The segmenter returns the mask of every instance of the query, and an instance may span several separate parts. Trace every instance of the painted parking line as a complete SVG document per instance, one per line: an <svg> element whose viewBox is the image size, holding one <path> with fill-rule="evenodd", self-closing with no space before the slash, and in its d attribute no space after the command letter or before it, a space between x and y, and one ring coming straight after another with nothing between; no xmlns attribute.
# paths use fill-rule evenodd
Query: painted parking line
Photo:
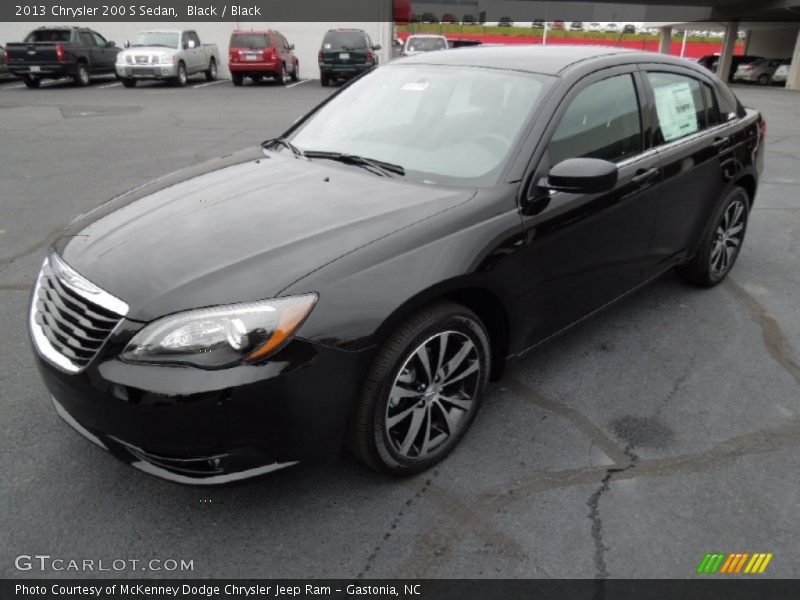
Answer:
<svg viewBox="0 0 800 600"><path fill-rule="evenodd" d="M301 85L313 80L309 79L304 79L306 80L301 80L295 83L285 86L287 89Z"/></svg>
<svg viewBox="0 0 800 600"><path fill-rule="evenodd" d="M99 84L98 89L105 89L120 86L122 82L114 82L108 84L100 85Z"/></svg>
<svg viewBox="0 0 800 600"><path fill-rule="evenodd" d="M229 81L231 80L225 79L220 79L218 80L191 86L195 89L210 86Z"/></svg>
<svg viewBox="0 0 800 600"><path fill-rule="evenodd" d="M1 87L0 86L0 91L5 90L9 90L23 88L26 86L23 84L16 84L14 85L5 85Z"/></svg>
<svg viewBox="0 0 800 600"><path fill-rule="evenodd" d="M39 86L43 86L47 87L61 83L64 83L68 81L72 81L71 79L65 78L62 78L58 79L50 80L46 81L42 81Z"/></svg>

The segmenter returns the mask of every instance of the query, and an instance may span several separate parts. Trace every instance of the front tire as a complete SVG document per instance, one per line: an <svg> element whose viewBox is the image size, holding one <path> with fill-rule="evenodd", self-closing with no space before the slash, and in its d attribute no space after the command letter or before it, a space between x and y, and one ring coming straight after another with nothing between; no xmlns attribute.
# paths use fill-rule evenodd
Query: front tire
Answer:
<svg viewBox="0 0 800 600"><path fill-rule="evenodd" d="M185 64L181 62L178 66L177 76L174 82L177 87L185 87L188 82L188 77L186 69Z"/></svg>
<svg viewBox="0 0 800 600"><path fill-rule="evenodd" d="M291 80L294 82L298 82L300 78L299 63L295 63L294 69L293 70L291 74Z"/></svg>
<svg viewBox="0 0 800 600"><path fill-rule="evenodd" d="M27 77L23 77L23 82L26 87L30 89L35 89L40 87L41 80L37 78Z"/></svg>
<svg viewBox="0 0 800 600"><path fill-rule="evenodd" d="M697 253L690 261L678 268L678 273L682 279L688 283L702 287L712 287L721 283L732 269L740 252L745 236L750 207L750 200L746 191L740 187L735 187L715 210L709 222L710 224L702 240Z"/></svg>
<svg viewBox="0 0 800 600"><path fill-rule="evenodd" d="M217 80L217 67L215 59L212 58L209 64L209 68L205 72L205 76L207 81L211 82Z"/></svg>
<svg viewBox="0 0 800 600"><path fill-rule="evenodd" d="M477 413L486 387L491 366L491 354L488 334L477 315L465 307L451 302L442 302L430 306L411 317L392 334L379 351L366 378L351 421L349 444L356 456L374 470L395 475L412 475L423 471L445 458L460 441Z"/></svg>
<svg viewBox="0 0 800 600"><path fill-rule="evenodd" d="M136 87L137 83L138 82L134 79L130 78L122 78L121 81L124 87L128 88L132 88Z"/></svg>
<svg viewBox="0 0 800 600"><path fill-rule="evenodd" d="M769 84L770 82L770 76L767 74L761 74L757 79L757 83L760 85L765 86Z"/></svg>
<svg viewBox="0 0 800 600"><path fill-rule="evenodd" d="M232 82L234 86L242 86L244 78L241 74L233 73L231 75Z"/></svg>

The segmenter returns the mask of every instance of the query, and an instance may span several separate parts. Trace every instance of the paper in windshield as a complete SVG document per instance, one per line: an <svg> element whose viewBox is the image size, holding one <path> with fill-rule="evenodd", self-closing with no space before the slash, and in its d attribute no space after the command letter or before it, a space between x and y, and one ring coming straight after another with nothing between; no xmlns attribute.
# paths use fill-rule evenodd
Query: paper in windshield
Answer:
<svg viewBox="0 0 800 600"><path fill-rule="evenodd" d="M698 131L699 127L695 105L690 85L686 82L682 82L654 88L657 112L662 133L666 143Z"/></svg>

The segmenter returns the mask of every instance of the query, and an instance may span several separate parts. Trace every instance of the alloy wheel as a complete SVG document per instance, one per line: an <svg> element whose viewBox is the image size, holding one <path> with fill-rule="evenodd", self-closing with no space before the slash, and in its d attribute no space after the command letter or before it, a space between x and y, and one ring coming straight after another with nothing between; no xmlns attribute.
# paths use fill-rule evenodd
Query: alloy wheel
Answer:
<svg viewBox="0 0 800 600"><path fill-rule="evenodd" d="M476 404L475 400L480 381L480 363L477 347L466 334L455 331L445 331L428 338L409 355L392 384L384 421L386 435L396 453L407 459L424 459L443 447L459 430L462 424L468 422L467 416Z"/></svg>
<svg viewBox="0 0 800 600"><path fill-rule="evenodd" d="M743 200L734 200L725 211L716 230L710 257L710 270L714 277L721 277L731 268L743 241L746 219L746 208Z"/></svg>

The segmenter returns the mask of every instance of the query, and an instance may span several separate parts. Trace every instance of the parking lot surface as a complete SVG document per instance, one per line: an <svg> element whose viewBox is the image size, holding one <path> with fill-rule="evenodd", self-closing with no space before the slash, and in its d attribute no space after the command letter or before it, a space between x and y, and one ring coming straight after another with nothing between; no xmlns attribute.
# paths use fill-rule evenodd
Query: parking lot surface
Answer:
<svg viewBox="0 0 800 600"><path fill-rule="evenodd" d="M442 465L416 478L394 481L371 472L350 458L305 465L228 487L200 489L165 482L136 471L86 442L58 418L34 368L26 328L28 295L45 249L62 225L113 196L169 172L258 142L281 133L296 117L331 93L312 80L286 89L271 83L234 89L228 80L209 85L198 79L182 90L149 83L128 91L109 78L82 90L57 82L29 91L16 82L0 83L0 331L0 411L4 434L0 436L1 576L349 577L692 577L705 552L771 552L775 555L763 577L800 577L800 484L800 205L796 191L800 181L800 94L779 89L735 88L743 103L762 109L768 123L766 164L744 249L727 283L711 290L696 290L666 277L525 357L494 385L466 439ZM14 565L16 555L40 553L67 559L193 559L192 572L19 572Z"/></svg>

